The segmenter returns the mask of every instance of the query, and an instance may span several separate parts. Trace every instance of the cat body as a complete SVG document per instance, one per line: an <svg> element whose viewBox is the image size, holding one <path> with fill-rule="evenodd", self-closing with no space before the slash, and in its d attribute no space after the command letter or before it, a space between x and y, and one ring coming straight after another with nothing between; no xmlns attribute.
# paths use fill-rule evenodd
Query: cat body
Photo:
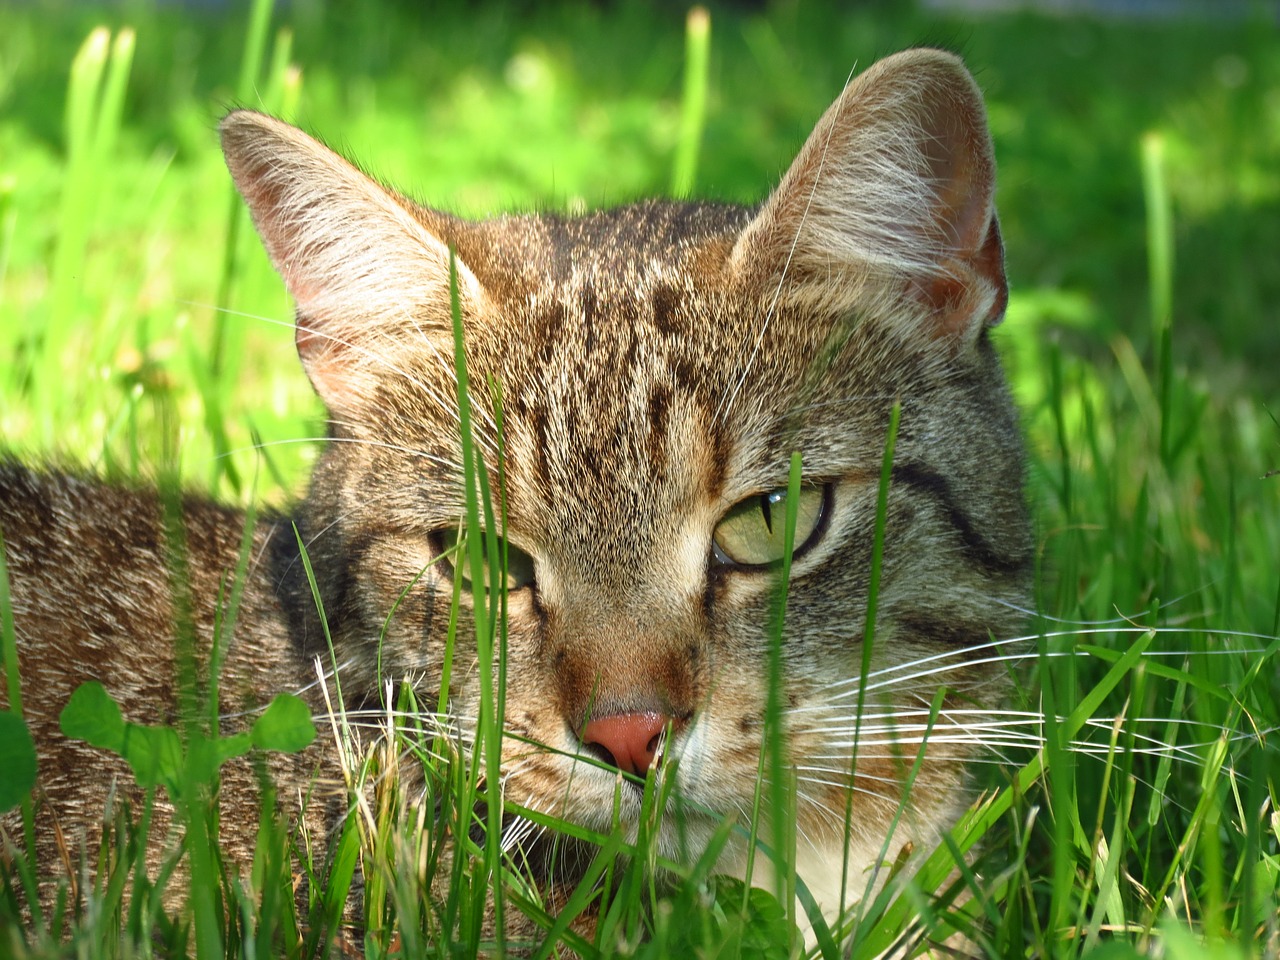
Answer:
<svg viewBox="0 0 1280 960"><path fill-rule="evenodd" d="M1016 632L1028 597L1031 551L1018 424L988 332L1002 317L1007 292L993 199L994 166L980 93L957 58L922 49L883 60L852 83L824 116L775 191L760 208L652 201L569 219L545 214L469 222L422 207L386 189L302 132L264 116L238 110L222 123L223 151L269 253L296 301L298 354L330 414L330 437L294 517L257 520L245 596L228 657L222 707L229 713L314 682L324 633L301 571L292 523L308 548L348 701L376 704L385 679L412 681L429 703L439 688L458 556L449 552L465 505L449 275L454 250L476 442L501 505L497 531L509 547L503 790L510 801L599 830L635 829L643 791L616 771L672 777L685 804L660 829L662 853L686 859L728 815L749 821L764 737L773 613L778 599L778 529L792 452L802 454L802 493L780 650L788 764L796 779L797 869L828 915L838 914L845 876L856 900L882 860L932 845L968 802L965 744L931 743L908 795L903 787L938 690L944 688L937 728L963 731L969 711L1002 704L1008 687L986 644ZM0 518L9 551L21 661L46 797L65 829L89 827L106 779L101 763L57 734L55 712L79 679L102 678L136 721L165 717L170 635L157 501L80 480L46 478L12 466L4 468ZM187 510L197 629L208 646L220 578L234 568L245 521L239 514L192 501ZM894 404L900 404L862 726L857 718L881 466ZM458 649L449 680L449 718L468 736L480 711L481 667L474 648ZM319 745L287 765L283 795L297 794L327 749ZM743 873L747 852L740 842L727 848L720 867ZM472 597L463 589L460 636L467 636ZM121 542L125 555L72 545ZM851 782L855 727L862 734Z"/></svg>
<svg viewBox="0 0 1280 960"><path fill-rule="evenodd" d="M132 722L180 726L179 679L175 656L175 626L180 616L172 588L175 554L167 544L163 511L155 491L116 485L73 473L36 472L11 461L0 461L0 513L18 648L24 715L38 748L37 857L50 884L59 872L78 880L84 851L94 861L109 796L139 804L143 797L125 760L60 732L59 715L78 685L90 680L100 681ZM246 728L276 692L315 690L318 676L309 650L301 568L293 532L286 520L262 518L251 530L250 563L239 603L238 625L218 674L225 734ZM241 512L189 496L182 501L186 584L199 661L207 666L218 622L226 615L247 521ZM250 863L259 823L260 782L251 762L228 762L221 777L222 845L230 863ZM294 813L302 810L296 794L315 778L338 776L331 759L315 748L297 756L271 754L270 768ZM165 838L173 811L162 791L156 805L151 837ZM316 801L310 828L323 831L325 802ZM13 839L22 836L15 813L4 825ZM155 851L154 862L172 850L172 837ZM0 706L9 707L7 690L0 692Z"/></svg>

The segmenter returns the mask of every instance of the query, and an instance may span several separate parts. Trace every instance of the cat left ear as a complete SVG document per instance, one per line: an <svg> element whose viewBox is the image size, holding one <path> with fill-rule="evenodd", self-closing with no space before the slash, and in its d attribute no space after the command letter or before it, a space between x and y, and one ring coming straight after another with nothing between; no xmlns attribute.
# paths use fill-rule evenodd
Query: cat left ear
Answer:
<svg viewBox="0 0 1280 960"><path fill-rule="evenodd" d="M853 308L886 295L914 316L924 312L922 332L933 338L969 340L1001 319L1008 300L1003 251L994 205L995 163L981 92L959 58L938 50L912 50L882 60L857 78L825 113L779 185L737 241L729 266L770 293L803 304Z"/></svg>
<svg viewBox="0 0 1280 960"><path fill-rule="evenodd" d="M297 305L296 344L310 380L332 411L349 408L371 393L380 377L384 379L411 338L452 339L448 247L441 237L446 218L422 209L386 189L325 146L290 125L253 111L239 110L228 115L219 126L226 162L272 261ZM483 300L484 290L465 264L457 262L459 294L465 307Z"/></svg>

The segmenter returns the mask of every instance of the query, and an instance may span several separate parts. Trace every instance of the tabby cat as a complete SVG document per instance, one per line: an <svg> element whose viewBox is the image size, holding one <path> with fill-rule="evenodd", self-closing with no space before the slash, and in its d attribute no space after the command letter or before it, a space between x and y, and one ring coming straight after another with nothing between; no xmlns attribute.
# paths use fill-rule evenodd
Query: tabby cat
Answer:
<svg viewBox="0 0 1280 960"><path fill-rule="evenodd" d="M281 690L307 690L321 712L313 657L329 655L292 526L297 524L313 565L349 706L378 703L380 678L408 679L434 704L450 615L463 492L450 279L452 250L471 383L500 385L501 411L488 388L472 390L471 417L500 505L507 594L505 796L518 803L608 832L621 770L620 821L634 828L646 772L672 777L683 804L661 827L667 854L705 841L726 815L749 818L761 754L789 463L796 450L803 464L781 655L789 764L796 778L797 872L828 916L837 913L845 861L855 899L882 859L930 847L967 802L965 719L1008 696L1003 670L990 664L989 641L1016 633L1028 594L1032 556L1019 426L989 333L1005 312L1007 288L994 202L994 160L980 91L957 57L918 49L885 59L856 78L824 115L773 193L758 208L654 200L576 217L534 213L470 222L419 205L384 187L295 127L250 111L233 111L220 126L226 161L270 256L296 302L296 350L330 417L330 440L294 513L256 519L244 598L221 679L223 712L241 716ZM0 465L0 515L12 584L26 712L39 749L40 842L46 860L96 828L113 775L125 770L59 733L57 714L80 681L100 679L133 721L174 718L172 599L159 500L153 492L17 465ZM210 644L223 580L235 568L246 518L236 511L194 497L184 501L194 623L203 648ZM901 410L886 506L883 561L856 776L850 777L881 466L894 404ZM230 764L222 786L224 848L232 862L247 863L257 821L253 767ZM460 648L452 667L448 711L465 732L478 714L477 652ZM315 774L333 776L333 747L274 761L282 796L296 796ZM909 792L902 786L941 688L935 739ZM742 874L746 850L731 843L719 866ZM463 637L473 595L463 590Z"/></svg>

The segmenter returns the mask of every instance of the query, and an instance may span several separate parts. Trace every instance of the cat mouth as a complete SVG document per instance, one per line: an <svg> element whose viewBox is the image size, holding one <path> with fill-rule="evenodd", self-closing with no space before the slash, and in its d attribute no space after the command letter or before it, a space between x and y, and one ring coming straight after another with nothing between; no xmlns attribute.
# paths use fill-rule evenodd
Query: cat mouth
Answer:
<svg viewBox="0 0 1280 960"><path fill-rule="evenodd" d="M534 876L554 876L563 880L576 866L583 868L613 840L622 839L621 856L637 856L647 849L670 861L692 863L706 847L708 839L727 818L681 788L675 759L652 768L643 779L593 761L585 776L581 771L561 795L559 803L547 804L536 799L524 805L512 804L505 809L501 825L503 847L534 870ZM485 822L483 801L476 804L477 823ZM562 821L567 830L545 825L548 818ZM588 831L584 835L569 825Z"/></svg>

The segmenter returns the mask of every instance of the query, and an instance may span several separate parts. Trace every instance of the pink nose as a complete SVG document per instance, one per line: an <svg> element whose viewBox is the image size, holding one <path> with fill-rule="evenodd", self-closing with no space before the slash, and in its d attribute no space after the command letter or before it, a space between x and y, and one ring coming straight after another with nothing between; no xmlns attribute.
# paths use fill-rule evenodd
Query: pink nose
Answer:
<svg viewBox="0 0 1280 960"><path fill-rule="evenodd" d="M656 712L620 714L592 719L588 722L581 735L584 745L595 746L608 753L612 762L623 772L643 776L654 763L662 733L672 718Z"/></svg>

